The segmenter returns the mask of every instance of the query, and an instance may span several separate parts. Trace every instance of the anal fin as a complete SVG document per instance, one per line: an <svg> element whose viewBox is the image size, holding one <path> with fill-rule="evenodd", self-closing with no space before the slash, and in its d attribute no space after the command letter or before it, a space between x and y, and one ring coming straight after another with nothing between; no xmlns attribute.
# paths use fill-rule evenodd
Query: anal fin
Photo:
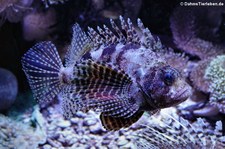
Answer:
<svg viewBox="0 0 225 149"><path fill-rule="evenodd" d="M132 116L128 118L120 117L105 116L104 113L101 113L100 117L102 124L106 130L115 130L113 131L119 130L119 129L128 127L140 119L141 116L143 115L144 111L139 111L137 112Z"/></svg>

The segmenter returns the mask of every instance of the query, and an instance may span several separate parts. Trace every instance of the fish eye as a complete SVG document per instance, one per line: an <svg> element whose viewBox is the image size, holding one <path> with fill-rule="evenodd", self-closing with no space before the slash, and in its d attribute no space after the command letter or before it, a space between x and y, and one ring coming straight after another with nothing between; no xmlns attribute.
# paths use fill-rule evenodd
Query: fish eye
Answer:
<svg viewBox="0 0 225 149"><path fill-rule="evenodd" d="M163 80L166 85L170 86L174 83L175 79L175 75L172 71L168 71L164 73L164 75Z"/></svg>

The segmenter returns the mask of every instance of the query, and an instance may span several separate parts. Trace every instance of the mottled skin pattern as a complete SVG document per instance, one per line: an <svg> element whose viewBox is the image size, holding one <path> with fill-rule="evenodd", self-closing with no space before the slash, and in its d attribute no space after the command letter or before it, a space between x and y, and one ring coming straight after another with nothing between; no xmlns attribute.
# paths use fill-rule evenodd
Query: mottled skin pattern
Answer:
<svg viewBox="0 0 225 149"><path fill-rule="evenodd" d="M141 110L146 110L150 111L153 110L157 110L168 107L176 105L184 101L190 93L190 88L188 84L184 80L181 75L179 71L166 64L166 61L156 53L145 47L140 45L131 43L121 44L113 45L95 50L91 51L89 55L93 60L97 61L110 62L116 65L130 75L133 81L133 85L131 87L130 94L138 100L141 105Z"/></svg>

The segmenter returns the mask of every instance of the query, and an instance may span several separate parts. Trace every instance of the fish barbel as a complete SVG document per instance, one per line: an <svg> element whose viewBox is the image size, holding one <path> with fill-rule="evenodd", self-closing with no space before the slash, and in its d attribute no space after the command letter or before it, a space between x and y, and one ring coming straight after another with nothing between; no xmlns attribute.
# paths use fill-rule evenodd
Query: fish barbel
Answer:
<svg viewBox="0 0 225 149"><path fill-rule="evenodd" d="M57 94L61 93L63 97L63 109L65 117L72 117L78 110L85 111L92 109L98 109L101 113L100 118L103 125L107 130L117 130L123 127L128 127L139 119L146 110L152 114L161 109L179 104L188 98L191 93L191 89L179 71L168 64L163 56L163 47L159 39L156 40L151 34L149 30L145 27L139 18L137 22L139 29L135 29L129 18L126 20L120 17L121 26L117 26L115 22L111 19L111 29L104 25L103 28L98 27L97 30L90 28L87 34L83 32L78 24L75 24L73 28L73 36L71 44L65 57L65 65L63 65L56 48L51 42L47 41L38 43L30 49L25 54L22 59L22 63L23 69L28 79L35 98L40 101L47 101L53 99ZM141 35L136 32L140 29Z"/></svg>

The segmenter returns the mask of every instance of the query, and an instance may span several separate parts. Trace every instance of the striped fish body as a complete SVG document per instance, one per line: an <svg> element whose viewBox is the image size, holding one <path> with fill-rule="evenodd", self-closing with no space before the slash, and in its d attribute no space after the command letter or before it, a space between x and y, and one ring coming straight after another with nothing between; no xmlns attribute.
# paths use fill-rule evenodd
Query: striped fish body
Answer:
<svg viewBox="0 0 225 149"><path fill-rule="evenodd" d="M107 130L117 130L123 127L127 127L138 120L142 115L144 111L149 111L152 113L163 108L175 105L185 100L190 94L190 86L184 80L178 71L172 67L168 65L163 55L163 49L160 40L155 40L148 29L143 26L142 22L138 19L138 28L142 34L140 37L129 19L126 21L120 16L121 26L122 30L111 20L112 30L105 26L102 28L98 27L96 31L90 27L88 35L82 31L78 24L75 24L73 28L73 38L71 44L65 57L65 65L63 65L55 47L51 42L42 42L37 44L26 53L22 59L23 69L25 72L35 96L38 100L43 101L54 98L57 94L61 92L63 97L63 108L65 117L71 117L79 110L86 111L90 109L95 109L100 110L101 114L100 116L102 123Z"/></svg>

